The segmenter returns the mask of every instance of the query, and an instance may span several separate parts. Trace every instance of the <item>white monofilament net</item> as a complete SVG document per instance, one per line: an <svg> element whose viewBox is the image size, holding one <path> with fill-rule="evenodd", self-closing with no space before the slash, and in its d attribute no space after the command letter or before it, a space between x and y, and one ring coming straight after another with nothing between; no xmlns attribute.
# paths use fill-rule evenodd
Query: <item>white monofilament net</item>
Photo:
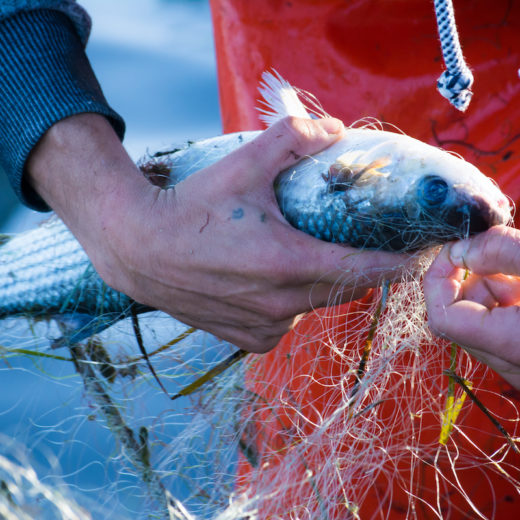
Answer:
<svg viewBox="0 0 520 520"><path fill-rule="evenodd" d="M24 457L5 440L0 458L0 516L7 518L88 518L86 510L95 518L341 519L350 518L495 518L496 503L505 496L518 501L520 466L511 445L517 434L519 413L513 397L504 389L500 394L485 390L490 374L460 349L433 339L428 331L420 278L432 255L417 257L418 268L401 283L383 286L364 300L351 305L325 308L302 318L291 335L273 352L265 356L248 355L193 393L172 401L160 390L140 354L130 325L125 322L100 335L95 341L57 351L34 339L58 334L48 323L35 323L30 333L16 319L6 323L2 333L3 379L13 372L34 378L48 393L56 386L62 401L52 409L35 412L30 403L12 396L4 411L24 409L23 418L10 433L27 449ZM172 396L228 356L234 348L156 313L140 319L145 346L159 378ZM505 428L513 440L507 439L445 370L453 372L470 386L492 416ZM92 483L84 476L93 468Z"/></svg>

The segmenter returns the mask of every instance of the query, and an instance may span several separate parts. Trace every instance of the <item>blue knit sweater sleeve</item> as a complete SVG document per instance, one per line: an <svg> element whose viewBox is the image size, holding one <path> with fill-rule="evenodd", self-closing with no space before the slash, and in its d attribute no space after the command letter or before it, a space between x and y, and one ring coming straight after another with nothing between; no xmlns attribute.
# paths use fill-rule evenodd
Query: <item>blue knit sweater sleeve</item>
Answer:
<svg viewBox="0 0 520 520"><path fill-rule="evenodd" d="M0 1L0 168L6 172L16 193L25 204L34 209L44 211L49 209L43 200L25 183L23 174L26 161L31 151L46 131L55 123L71 115L82 113L96 113L105 115L120 137L124 135L124 121L108 105L86 56L84 49L90 30L90 18L75 2L62 0L18 0Z"/></svg>
<svg viewBox="0 0 520 520"><path fill-rule="evenodd" d="M0 0L0 20L10 17L20 12L25 11L48 9L64 13L73 24L77 34L83 46L85 46L91 29L91 21L89 16L86 11L73 0Z"/></svg>

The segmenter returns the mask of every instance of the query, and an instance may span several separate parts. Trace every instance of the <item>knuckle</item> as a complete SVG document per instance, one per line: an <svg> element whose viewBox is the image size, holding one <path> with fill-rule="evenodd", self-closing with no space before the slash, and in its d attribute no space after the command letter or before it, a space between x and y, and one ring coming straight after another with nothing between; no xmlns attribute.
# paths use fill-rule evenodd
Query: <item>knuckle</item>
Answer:
<svg viewBox="0 0 520 520"><path fill-rule="evenodd" d="M496 227L492 227L483 236L484 238L482 247L485 254L495 254L497 250L501 245L505 237L504 230Z"/></svg>
<svg viewBox="0 0 520 520"><path fill-rule="evenodd" d="M514 256L518 257L518 253L517 248L511 250L512 243L511 240L512 236L508 228L501 226L497 226L488 230L484 237L481 254L484 260L490 263L498 262L502 259L509 258L514 262L515 260ZM479 251L475 250L475 254L478 256ZM476 258L477 262L480 258Z"/></svg>
<svg viewBox="0 0 520 520"><path fill-rule="evenodd" d="M282 288L292 284L293 280L298 279L298 266L293 262L291 253L287 251L282 244L274 246L274 244L262 252L261 264L263 267L265 277L274 288Z"/></svg>
<svg viewBox="0 0 520 520"><path fill-rule="evenodd" d="M271 265L268 270L268 276L271 283L274 287L279 288L283 287L287 285L290 279L290 271L287 270L283 264L277 263L278 264Z"/></svg>
<svg viewBox="0 0 520 520"><path fill-rule="evenodd" d="M297 298L293 296L291 292L280 290L282 291L274 291L274 293L264 298L257 312L261 318L262 323L257 326L270 331L275 331L282 321L290 319L302 311L300 307L302 306L301 302L297 301Z"/></svg>
<svg viewBox="0 0 520 520"><path fill-rule="evenodd" d="M306 283L313 283L317 281L324 271L325 262L321 253L320 242L309 243L308 237L304 236L302 241L300 236L295 235L291 239L291 247L287 247L287 241L281 241L279 247L279 254L277 258L276 273L277 279L283 282L283 286L300 286ZM298 235L303 232L297 231Z"/></svg>
<svg viewBox="0 0 520 520"><path fill-rule="evenodd" d="M272 325L272 322L275 322L281 319L285 319L288 314L287 304L279 299L274 299L267 302L264 308L264 316L271 322L270 325Z"/></svg>
<svg viewBox="0 0 520 520"><path fill-rule="evenodd" d="M246 350L253 353L262 354L268 352L274 348L278 343L280 337L266 336L254 336L242 347Z"/></svg>
<svg viewBox="0 0 520 520"><path fill-rule="evenodd" d="M124 276L124 273L116 268L105 259L94 256L90 256L93 267L105 284L116 291L123 292L131 297L135 292L135 284L132 278Z"/></svg>
<svg viewBox="0 0 520 520"><path fill-rule="evenodd" d="M291 141L291 144L295 150L300 150L317 134L316 125L312 120L308 119L299 118L292 116L288 116L281 121Z"/></svg>
<svg viewBox="0 0 520 520"><path fill-rule="evenodd" d="M433 335L444 339L448 339L447 332L443 325L442 320L440 320L435 316L430 316L427 323L429 328Z"/></svg>

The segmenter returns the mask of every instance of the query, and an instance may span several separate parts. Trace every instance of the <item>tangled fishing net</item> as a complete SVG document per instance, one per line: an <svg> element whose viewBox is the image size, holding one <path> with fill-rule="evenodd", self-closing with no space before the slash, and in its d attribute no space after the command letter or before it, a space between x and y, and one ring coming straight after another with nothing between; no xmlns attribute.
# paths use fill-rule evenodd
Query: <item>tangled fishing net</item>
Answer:
<svg viewBox="0 0 520 520"><path fill-rule="evenodd" d="M87 518L254 519L494 518L501 501L517 501L520 488L520 459L515 450L519 416L517 394L504 383L500 392L486 390L493 375L456 346L433 339L428 331L419 274L415 271L398 284L384 283L367 298L346 306L330 306L303 317L278 348L264 356L249 354L194 390L183 390L237 349L156 312L139 318L139 327L150 362L169 395L162 391L139 350L132 325L124 322L83 343L56 350L51 347L60 330L51 322L30 323L17 318L2 323L2 378L4 382L4 417L17 410L23 418L9 428L0 453L0 518ZM34 393L57 393L60 405L39 409L7 392L13 374L34 385ZM429 265L431 253L417 257L419 273Z"/></svg>

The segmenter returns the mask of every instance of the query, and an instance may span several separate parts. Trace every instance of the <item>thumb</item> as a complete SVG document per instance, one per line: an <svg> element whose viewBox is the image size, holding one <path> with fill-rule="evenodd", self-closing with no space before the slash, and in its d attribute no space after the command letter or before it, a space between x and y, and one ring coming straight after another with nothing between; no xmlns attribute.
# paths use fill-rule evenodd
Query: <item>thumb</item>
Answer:
<svg viewBox="0 0 520 520"><path fill-rule="evenodd" d="M451 245L449 253L450 260L454 266L468 269L476 274L485 275L500 273L511 275L520 275L520 230L503 226L496 226L472 238L460 241Z"/></svg>
<svg viewBox="0 0 520 520"><path fill-rule="evenodd" d="M249 167L243 169L244 180L250 186L255 183L271 183L281 171L298 162L305 156L314 154L328 147L342 137L344 133L344 125L340 120L333 118L327 118L315 120L292 117L288 117L281 120L260 134L257 138L241 147L236 153L235 160L241 158Z"/></svg>

